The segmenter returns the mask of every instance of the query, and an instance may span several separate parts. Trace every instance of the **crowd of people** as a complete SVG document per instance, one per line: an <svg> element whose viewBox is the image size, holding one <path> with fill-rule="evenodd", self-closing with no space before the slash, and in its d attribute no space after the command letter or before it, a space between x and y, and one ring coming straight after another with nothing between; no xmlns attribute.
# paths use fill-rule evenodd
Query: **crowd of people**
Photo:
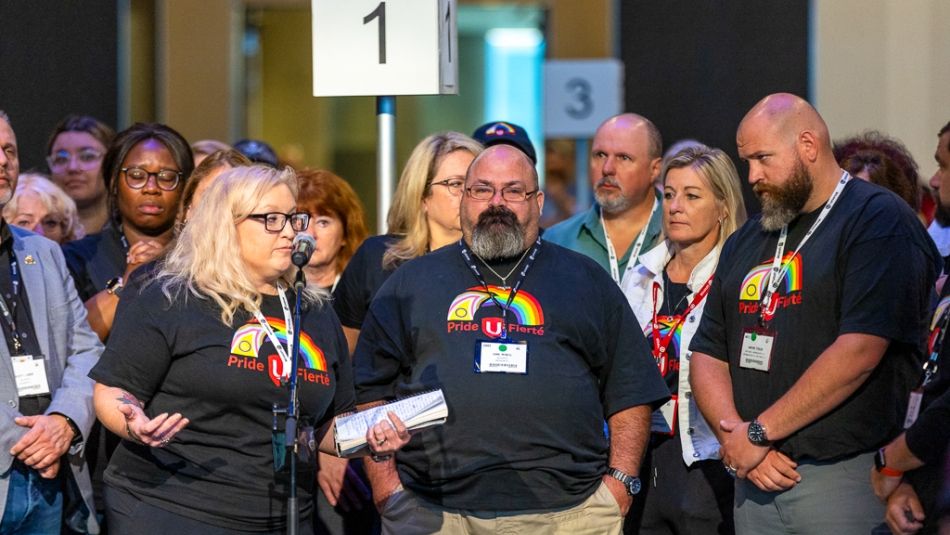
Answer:
<svg viewBox="0 0 950 535"><path fill-rule="evenodd" d="M299 507L299 534L584 534L937 533L950 510L946 455L950 434L950 379L940 366L950 313L950 286L943 284L950 262L950 123L937 131L936 172L927 184L903 143L877 131L835 141L818 111L798 96L773 93L742 117L735 144L762 213L747 214L739 171L725 150L684 139L665 150L661 131L645 116L626 112L602 122L590 143L589 173L595 203L560 221L546 218L536 148L520 125L494 120L466 133L438 132L419 140L402 171L382 236L369 236L362 202L347 180L328 170L282 166L275 151L260 140L189 142L169 125L140 122L118 133L94 117L69 115L52 130L44 172L21 173L13 118L0 110L0 326L5 336L0 411L0 535L73 533L285 533L289 507ZM444 424L411 432L394 412L367 428L367 448L347 460L335 448L335 417L440 388L449 410ZM296 383L300 421L296 438L281 435L290 382ZM315 242L304 262L292 262L300 242ZM560 180L555 208L573 207Z"/></svg>

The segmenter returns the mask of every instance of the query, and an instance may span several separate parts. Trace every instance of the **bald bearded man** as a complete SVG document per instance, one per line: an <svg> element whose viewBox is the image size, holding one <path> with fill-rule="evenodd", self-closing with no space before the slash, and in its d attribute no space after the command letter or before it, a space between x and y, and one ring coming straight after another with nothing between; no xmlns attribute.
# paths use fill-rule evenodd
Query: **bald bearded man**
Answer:
<svg viewBox="0 0 950 535"><path fill-rule="evenodd" d="M932 287L940 268L940 257L913 213L899 197L873 184L852 178L835 163L827 127L813 106L792 94L773 94L756 104L741 122L737 135L738 154L749 164L749 181L762 203L762 215L750 220L725 244L700 327L691 344L691 382L695 399L708 422L717 422L724 468L736 477L735 518L737 533L867 534L879 523L884 511L868 485L867 469L876 449L900 432L909 393L918 377Z"/></svg>

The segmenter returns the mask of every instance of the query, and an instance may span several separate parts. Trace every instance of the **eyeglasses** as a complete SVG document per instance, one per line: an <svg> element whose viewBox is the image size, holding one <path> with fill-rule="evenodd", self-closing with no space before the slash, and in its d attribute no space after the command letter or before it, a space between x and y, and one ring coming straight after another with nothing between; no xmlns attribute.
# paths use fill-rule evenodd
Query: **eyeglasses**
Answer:
<svg viewBox="0 0 950 535"><path fill-rule="evenodd" d="M501 194L503 199L508 202L524 202L530 197L536 194L539 190L528 191L521 185L509 185L501 189ZM493 186L485 184L476 184L465 189L471 198L480 201L489 201L495 196L496 190Z"/></svg>
<svg viewBox="0 0 950 535"><path fill-rule="evenodd" d="M127 185L133 189L141 189L145 187L152 176L156 177L156 182L159 188L166 191L172 191L176 189L183 173L179 171L164 169L153 173L137 167L120 168L125 175Z"/></svg>
<svg viewBox="0 0 950 535"><path fill-rule="evenodd" d="M429 185L437 185L446 187L452 195L457 196L461 195L464 184L464 180L460 178L456 177L451 177L440 181L434 182Z"/></svg>
<svg viewBox="0 0 950 535"><path fill-rule="evenodd" d="M296 232L302 232L308 227L311 215L305 212L300 212L289 214L278 212L270 212L261 214L249 214L247 218L262 222L268 232L281 232L285 227L289 219L291 223L291 228Z"/></svg>
<svg viewBox="0 0 950 535"><path fill-rule="evenodd" d="M61 172L66 169L74 157L78 162L78 167L84 170L89 170L94 169L103 158L103 153L93 149L81 149L78 153L74 154L64 150L58 151L46 159L51 171Z"/></svg>

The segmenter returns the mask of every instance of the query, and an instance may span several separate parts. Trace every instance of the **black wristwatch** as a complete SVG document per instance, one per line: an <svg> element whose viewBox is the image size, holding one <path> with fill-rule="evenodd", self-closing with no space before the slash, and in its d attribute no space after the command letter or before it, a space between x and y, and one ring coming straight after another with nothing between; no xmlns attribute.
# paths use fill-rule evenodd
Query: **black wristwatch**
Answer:
<svg viewBox="0 0 950 535"><path fill-rule="evenodd" d="M635 496L641 491L641 481L639 477L629 475L618 469L609 466L607 475L616 479L623 483L629 496Z"/></svg>
<svg viewBox="0 0 950 535"><path fill-rule="evenodd" d="M119 297L124 286L124 282L122 277L118 276L111 279L107 281L105 289L108 293Z"/></svg>
<svg viewBox="0 0 950 535"><path fill-rule="evenodd" d="M80 430L77 424L68 416L62 413L58 412L51 412L50 415L58 415L64 418L74 433L74 436L70 444L71 447L75 446L83 441L83 438Z"/></svg>
<svg viewBox="0 0 950 535"><path fill-rule="evenodd" d="M749 423L747 435L748 439L753 445L760 446L770 446L771 443L767 436L766 428L756 419L754 419Z"/></svg>

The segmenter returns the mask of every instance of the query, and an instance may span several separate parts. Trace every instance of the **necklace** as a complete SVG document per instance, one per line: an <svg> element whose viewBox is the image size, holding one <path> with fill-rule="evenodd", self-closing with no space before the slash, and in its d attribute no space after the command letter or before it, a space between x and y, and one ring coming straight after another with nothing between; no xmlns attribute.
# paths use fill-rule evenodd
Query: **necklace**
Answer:
<svg viewBox="0 0 950 535"><path fill-rule="evenodd" d="M514 272L521 263L531 248L527 248L519 259L509 272L504 276L502 276L496 271L483 259L476 254L475 255L493 274L501 280L503 287L508 287L507 280Z"/></svg>

